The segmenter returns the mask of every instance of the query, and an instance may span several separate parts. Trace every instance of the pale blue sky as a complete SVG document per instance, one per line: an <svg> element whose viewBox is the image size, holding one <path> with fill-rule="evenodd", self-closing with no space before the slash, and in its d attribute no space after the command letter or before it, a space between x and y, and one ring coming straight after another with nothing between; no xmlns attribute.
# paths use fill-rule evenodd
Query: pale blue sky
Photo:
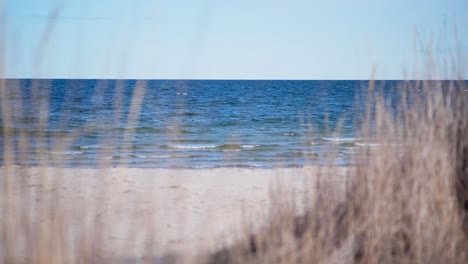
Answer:
<svg viewBox="0 0 468 264"><path fill-rule="evenodd" d="M377 79L402 79L404 70L413 78L415 57L422 55L422 51L414 48L415 29L422 31L422 40L427 41L434 32L435 52L436 57L452 57L458 55L453 44L454 35L453 25L457 24L461 45L461 60L465 61L468 44L468 0L324 0L318 1L306 0L83 0L5 0L6 78L71 78L216 79L370 79L372 65L377 64Z"/></svg>

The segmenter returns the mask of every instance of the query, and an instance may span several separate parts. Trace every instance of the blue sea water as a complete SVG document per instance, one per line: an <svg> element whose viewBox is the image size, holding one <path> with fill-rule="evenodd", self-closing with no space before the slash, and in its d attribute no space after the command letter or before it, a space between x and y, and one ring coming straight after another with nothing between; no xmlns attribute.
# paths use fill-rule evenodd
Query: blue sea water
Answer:
<svg viewBox="0 0 468 264"><path fill-rule="evenodd" d="M13 119L10 123L2 117L1 126L11 132L10 138L1 137L2 154L6 143L13 145L16 164L37 165L43 162L55 166L80 167L112 166L182 168L246 167L291 167L322 164L331 149L336 150L338 164L346 165L352 163L354 154L361 145L372 144L373 138L358 138L355 132L364 116L368 81L340 81L190 80L34 80L6 80L6 85ZM395 87L399 81L382 82L382 87Z"/></svg>

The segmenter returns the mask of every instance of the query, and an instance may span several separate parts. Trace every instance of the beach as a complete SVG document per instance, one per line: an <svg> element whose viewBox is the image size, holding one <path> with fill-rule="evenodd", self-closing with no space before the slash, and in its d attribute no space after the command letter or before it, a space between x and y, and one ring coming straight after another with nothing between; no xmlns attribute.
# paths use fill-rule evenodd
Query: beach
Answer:
<svg viewBox="0 0 468 264"><path fill-rule="evenodd" d="M103 254L116 257L140 256L149 249L156 255L176 254L193 255L203 251L216 249L232 242L250 230L260 227L267 222L269 213L293 203L300 208L305 198L312 199L318 182L322 183L319 188L343 188L346 182L344 166L328 172L325 167L315 167L264 169L225 168L209 169L164 169L118 168L92 169L29 167L10 166L1 168L1 176L14 175L10 188L14 200L22 205L21 209L27 211L29 206L33 227L50 226L51 216L45 212L50 204L52 213L59 216L65 227L67 243L78 243L79 238L100 238ZM281 199L274 200L279 193Z"/></svg>
<svg viewBox="0 0 468 264"><path fill-rule="evenodd" d="M0 1L1 18L0 75L0 263L51 264L76 263L142 263L165 264L188 263L218 264L335 263L468 263L468 16L468 1L220 1L61 1Z"/></svg>

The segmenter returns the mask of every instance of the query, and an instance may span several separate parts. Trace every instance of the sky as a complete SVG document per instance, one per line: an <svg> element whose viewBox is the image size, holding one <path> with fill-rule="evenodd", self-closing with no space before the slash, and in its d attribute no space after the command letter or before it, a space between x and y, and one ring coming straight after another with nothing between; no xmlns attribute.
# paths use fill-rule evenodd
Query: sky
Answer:
<svg viewBox="0 0 468 264"><path fill-rule="evenodd" d="M3 0L1 27L3 58L3 75L8 78L87 78L110 79L359 79L370 79L375 68L375 79L413 79L423 76L421 61L430 46L440 72L449 75L453 70L452 64L465 64L468 52L468 0L462 0L286 0L69 0Z"/></svg>

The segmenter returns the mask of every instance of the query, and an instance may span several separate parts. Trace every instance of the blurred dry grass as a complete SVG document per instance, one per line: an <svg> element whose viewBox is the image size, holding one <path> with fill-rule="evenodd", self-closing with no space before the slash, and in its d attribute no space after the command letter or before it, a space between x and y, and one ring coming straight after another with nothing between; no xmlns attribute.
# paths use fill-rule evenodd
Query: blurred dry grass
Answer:
<svg viewBox="0 0 468 264"><path fill-rule="evenodd" d="M360 153L362 162L353 170L347 170L348 184L344 200L336 199L327 191L320 191L316 199L307 201L308 210L302 216L287 208L273 211L270 223L260 232L253 234L238 242L235 246L222 249L207 258L207 263L466 263L468 258L468 108L465 81L436 82L426 81L408 82L398 88L403 102L400 106L400 114L396 117L383 97L377 98L375 115L368 120L375 123L375 135L380 147L369 147ZM371 126L365 126L362 133L368 133ZM399 146L396 150L391 146Z"/></svg>
<svg viewBox="0 0 468 264"><path fill-rule="evenodd" d="M363 148L358 158L361 162L355 167L347 170L347 184L345 192L334 186L319 186L318 193L312 197L304 196L306 209L301 212L291 203L280 202L284 195L272 195L279 201L271 211L270 220L260 230L240 234L241 239L232 245L201 256L196 261L211 263L468 263L468 107L466 82L461 79L452 81L423 81L407 82L399 88L402 103L397 116L382 96L369 101L367 121L360 132L364 135L374 134L379 147ZM9 125L14 123L14 112L22 109L7 88L4 80L0 81L0 97L2 120L3 167L1 177L0 210L1 214L0 255L1 263L113 263L120 260L111 257L126 253L124 247L121 252L103 252L106 241L101 234L108 224L89 218L90 212L103 205L98 203L76 204L62 204L58 198L63 179L50 174L46 158L40 166L40 182L35 183L44 187L35 192L26 187L30 176L28 170L15 165L19 160L14 154L15 147L27 150L29 135L20 135L20 141L11 140L16 136ZM143 254L148 257L134 261L164 263L184 260L183 256L172 258L155 258L150 244L156 235L150 223L158 216L149 216L125 228L131 236L144 236L148 246ZM139 83L132 100L131 113L127 122L126 143L133 135L133 130L145 92L145 83ZM39 103L38 122L41 126L47 125L48 99L36 88ZM61 150L69 148L70 139L65 140L53 148ZM38 134L32 136L45 141L46 135ZM327 170L338 170L331 165ZM122 107L116 101L115 108ZM106 195L105 186L101 192Z"/></svg>

